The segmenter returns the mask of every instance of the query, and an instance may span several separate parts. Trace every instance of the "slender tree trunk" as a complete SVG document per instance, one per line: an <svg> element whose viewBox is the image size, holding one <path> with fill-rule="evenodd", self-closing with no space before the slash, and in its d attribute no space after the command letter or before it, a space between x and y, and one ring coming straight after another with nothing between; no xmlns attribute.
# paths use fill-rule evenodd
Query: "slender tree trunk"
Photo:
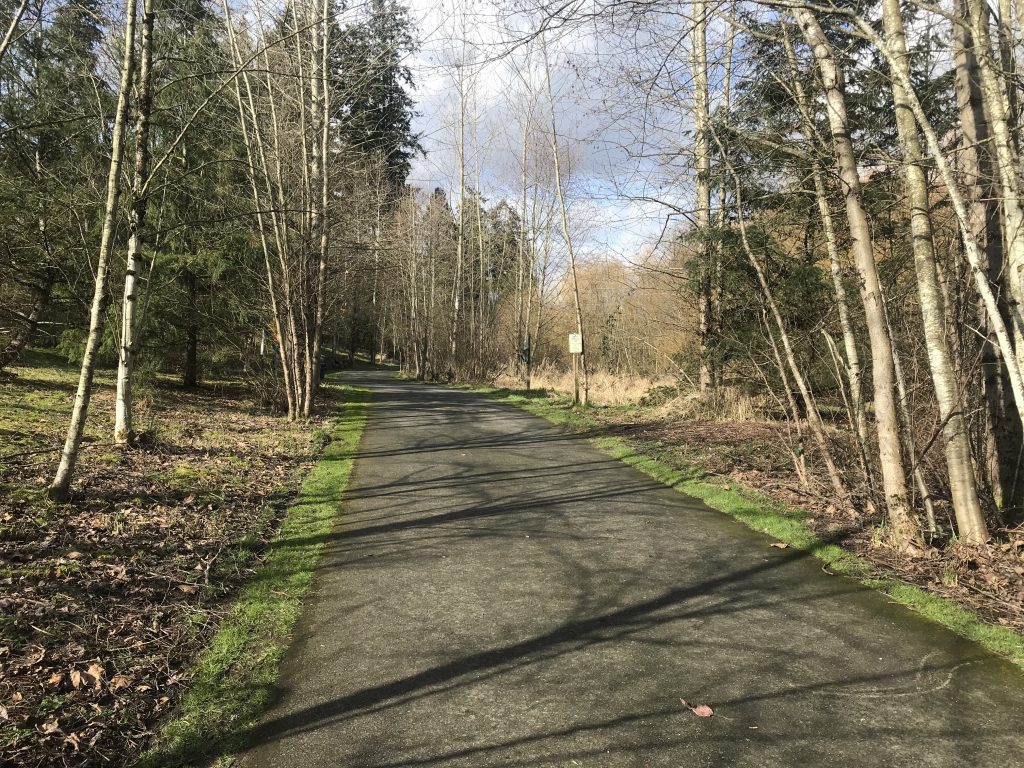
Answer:
<svg viewBox="0 0 1024 768"><path fill-rule="evenodd" d="M1 63L17 31L19 25L28 5L28 0L22 0L15 9L12 19L0 43L0 61Z"/></svg>
<svg viewBox="0 0 1024 768"><path fill-rule="evenodd" d="M528 175L529 131L532 114L528 112L523 118L520 178L520 217L517 250L516 317L515 324L516 352L516 369L528 389L529 385L529 363L527 350L529 342L529 306L531 299L528 293L532 287L532 280L527 278L528 194ZM532 273L532 249L529 268Z"/></svg>
<svg viewBox="0 0 1024 768"><path fill-rule="evenodd" d="M457 371L457 345L462 287L462 273L465 256L465 187L466 179L465 162L466 140L466 78L462 67L460 67L458 84L459 110L457 149L457 171L459 179L459 187L456 242L456 259L454 280L452 288L452 314L449 332L449 354L448 379L454 381Z"/></svg>
<svg viewBox="0 0 1024 768"><path fill-rule="evenodd" d="M920 463L914 432L915 425L909 406L909 396L898 348L893 348L894 370L900 419L903 426L902 432L905 451L913 466L913 479L925 511L928 531L934 535L937 531L937 524L934 509L933 497L930 491ZM886 320L890 338L895 337L886 305Z"/></svg>
<svg viewBox="0 0 1024 768"><path fill-rule="evenodd" d="M330 137L330 96L329 63L331 0L322 0L320 11L320 47L313 59L318 58L318 71L314 70L312 79L315 86L313 110L318 110L319 145L315 160L319 163L319 189L315 191L319 196L318 218L311 232L318 235L318 261L315 280L313 338L311 354L307 366L307 387L308 393L304 414L306 418L310 417L320 376L320 361L325 310L325 293L326 271L330 248L330 221L329 214L330 192L329 159Z"/></svg>
<svg viewBox="0 0 1024 768"><path fill-rule="evenodd" d="M727 195L728 183L727 172L723 171L719 176L717 223L718 232L716 238L712 268L710 274L709 307L711 328L720 333L723 326L722 315L723 282L724 274L725 248L724 236L727 223ZM729 23L725 47L725 53L722 71L720 111L727 122L730 114L733 63L735 47L736 25ZM724 139L720 137L718 141L722 145L723 167L727 156L727 148L724 144ZM735 18L737 0L733 0L728 18Z"/></svg>
<svg viewBox="0 0 1024 768"><path fill-rule="evenodd" d="M115 407L114 442L125 445L134 439L132 422L133 408L132 380L141 332L140 294L142 289L142 276L150 270L150 260L144 253L146 219L149 201L148 182L150 159L150 120L152 105L152 78L153 32L156 13L154 0L144 0L141 33L141 42L135 128L135 166L133 175L126 274L122 302L122 325L120 337Z"/></svg>
<svg viewBox="0 0 1024 768"><path fill-rule="evenodd" d="M909 77L909 64L899 0L883 0L883 22L893 66L900 68L901 77L892 79L892 89L896 112L896 122L902 148L905 183L910 205L910 233L927 354L940 415L951 495L960 539L969 544L982 544L988 537L987 527L978 497L968 431L962 409L961 398L947 339L947 325L936 260L930 214L929 192L915 117L901 82Z"/></svg>
<svg viewBox="0 0 1024 768"><path fill-rule="evenodd" d="M862 201L860 181L847 118L843 80L838 61L823 31L811 11L805 8L793 9L805 38L813 51L824 84L827 113L845 199L852 247L861 282L861 290L871 348L876 426L880 457L883 489L894 543L900 547L924 547L923 539L909 506L894 389L895 381L892 346L887 327L868 220Z"/></svg>
<svg viewBox="0 0 1024 768"><path fill-rule="evenodd" d="M850 514L855 514L843 477L835 462L822 419L809 385L794 352L783 318L775 300L774 295L761 263L749 243L745 221L742 211L742 199L739 179L730 163L729 167L734 179L737 215L742 244L749 261L757 276L766 305L774 321L789 372L799 391L804 403L806 418L811 434L825 464L829 479L837 498ZM794 414L799 419L798 409Z"/></svg>
<svg viewBox="0 0 1024 768"><path fill-rule="evenodd" d="M586 343L574 245L569 226L568 210L563 186L555 109L547 50L545 46L543 51L546 83L550 111L551 131L551 148L555 183L559 205L562 232L567 250L573 291L576 325L581 342L581 352L579 356L579 364L582 371L583 390L582 405L587 406L589 402L589 380L586 359Z"/></svg>
<svg viewBox="0 0 1024 768"><path fill-rule="evenodd" d="M956 0L956 17L963 22L952 24L956 70L956 90L964 145L959 157L969 209L971 237L979 244L989 282L997 284L1004 270L998 192L995 188L988 132L968 16L965 0ZM1013 414L1013 401L998 340L994 334L983 302L979 301L978 311L979 331L982 337L980 377L986 400L982 431L985 475L995 503L999 508L1020 503L1016 480L1019 470L1023 434L1019 420ZM1006 325L1012 324L1004 293L997 295L998 312Z"/></svg>
<svg viewBox="0 0 1024 768"><path fill-rule="evenodd" d="M95 369L96 355L101 342L108 303L107 290L109 258L112 248L121 184L120 179L124 148L124 130L127 119L129 94L135 65L136 44L135 35L137 0L126 0L124 48L120 69L119 91L112 135L111 153L106 186L106 196L94 290L90 314L90 327L84 352L79 381L65 443L61 453L59 465L48 491L50 498L60 501L68 497L87 417Z"/></svg>
<svg viewBox="0 0 1024 768"><path fill-rule="evenodd" d="M238 77L234 79L234 89L248 166L248 173L263 257L267 284L267 291L282 370L287 415L290 421L296 419L297 407L288 364L287 347L285 332L286 324L282 316L282 306L278 299L278 289L273 266L273 255L267 232L264 213L264 204L257 178L263 178L266 183L266 193L276 245L279 251L282 246L277 219L277 210L272 201L269 167L258 123L252 84L248 71L242 69L241 84ZM241 67L242 58L236 39L228 0L222 0L230 48L236 69ZM246 95L243 101L242 84ZM260 164L257 171L257 159Z"/></svg>
<svg viewBox="0 0 1024 768"><path fill-rule="evenodd" d="M53 288L58 274L55 267L50 266L45 268L39 279L32 286L33 301L28 315L22 317L19 325L8 344L0 353L0 372L17 363L25 349L33 340L39 321L49 304Z"/></svg>
<svg viewBox="0 0 1024 768"><path fill-rule="evenodd" d="M698 271L699 354L700 358L699 382L701 391L711 390L716 384L716 374L713 356L713 347L716 331L714 320L713 282L716 271L713 263L715 251L711 246L711 210L710 177L711 173L709 129L710 117L707 51L706 47L707 7L705 0L695 0L692 5L694 18L691 36L692 43L691 68L694 92L694 135L696 206L696 224Z"/></svg>
<svg viewBox="0 0 1024 768"><path fill-rule="evenodd" d="M850 390L851 415L858 448L859 458L869 489L873 490L874 480L868 456L868 431L866 413L863 400L862 368L846 288L844 284L839 244L831 208L828 199L824 173L815 153L816 138L817 134L809 100L805 91L788 31L783 28L783 41L786 52L790 80L801 117L802 129L808 144L816 202L821 219L842 336L845 355L844 367Z"/></svg>

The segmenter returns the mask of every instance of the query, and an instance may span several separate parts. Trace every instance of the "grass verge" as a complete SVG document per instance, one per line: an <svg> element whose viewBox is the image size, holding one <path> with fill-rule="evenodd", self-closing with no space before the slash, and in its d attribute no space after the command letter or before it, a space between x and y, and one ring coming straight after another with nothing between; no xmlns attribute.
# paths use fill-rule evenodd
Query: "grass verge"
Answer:
<svg viewBox="0 0 1024 768"><path fill-rule="evenodd" d="M253 724L270 700L290 633L301 611L301 599L308 590L322 549L335 524L364 424L368 391L342 385L345 404L332 429L321 458L307 476L294 503L287 510L281 529L270 545L269 553L253 582L243 589L227 618L194 668L191 684L176 717L163 728L154 746L138 762L142 768L166 768L210 763L226 764L241 744L245 731Z"/></svg>
<svg viewBox="0 0 1024 768"><path fill-rule="evenodd" d="M895 601L971 640L1024 669L1024 637L1010 629L988 623L974 612L953 601L887 575L864 559L834 544L821 540L805 522L808 514L804 511L783 505L717 477L709 483L706 473L695 467L681 464L666 453L613 436L594 436L589 439L597 448L669 486L741 521L751 528L766 534L792 547L807 551L825 564L830 572L847 576L884 593ZM473 387L468 389L495 401L513 405L574 431L587 432L600 428L601 424L584 409L573 409L568 398L552 399L542 390L529 392L503 389Z"/></svg>

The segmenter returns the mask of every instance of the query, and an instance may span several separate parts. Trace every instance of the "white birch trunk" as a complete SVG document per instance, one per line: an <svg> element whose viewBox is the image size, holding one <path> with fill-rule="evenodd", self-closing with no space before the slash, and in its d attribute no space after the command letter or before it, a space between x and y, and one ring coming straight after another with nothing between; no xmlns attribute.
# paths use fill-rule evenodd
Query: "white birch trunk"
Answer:
<svg viewBox="0 0 1024 768"><path fill-rule="evenodd" d="M144 0L143 9L135 131L135 166L133 176L126 272L122 302L122 325L120 335L116 388L114 440L118 445L134 441L133 422L133 400L132 381L141 333L140 295L143 287L143 274L150 271L151 262L144 253L146 220L149 199L148 186L150 159L150 120L152 105L153 30L156 15L155 0Z"/></svg>
<svg viewBox="0 0 1024 768"><path fill-rule="evenodd" d="M896 122L903 153L904 176L910 207L910 233L927 354L940 415L951 495L960 539L969 544L982 544L989 536L978 496L970 444L958 385L948 344L945 308L939 281L932 231L928 186L916 122L903 82L909 79L909 63L899 0L883 0L883 23L893 68L898 68L899 76L891 81L896 113Z"/></svg>
<svg viewBox="0 0 1024 768"><path fill-rule="evenodd" d="M710 244L711 205L710 182L711 171L709 126L710 115L706 35L707 29L707 3L703 0L696 0L693 4L693 27L691 33L691 73L694 91L694 136L696 207L696 223L698 271L699 357L699 384L702 391L711 390L716 384L712 348L715 333L712 285L715 272L714 251Z"/></svg>
<svg viewBox="0 0 1024 768"><path fill-rule="evenodd" d="M924 546L921 533L909 507L895 396L895 379L892 346L887 327L868 220L861 198L861 188L856 161L849 133L843 81L837 58L813 13L805 8L795 8L794 12L805 38L812 49L823 81L829 123L846 205L852 248L861 282L861 291L871 348L876 426L882 477L882 487L891 527L891 539L900 548Z"/></svg>
<svg viewBox="0 0 1024 768"><path fill-rule="evenodd" d="M136 45L135 38L137 0L126 0L124 47L121 64L117 107L115 112L102 227L94 290L90 314L90 325L71 417L58 468L48 490L49 497L60 502L68 497L87 417L95 368L95 358L102 338L108 301L107 290L109 260L112 247L117 209L121 191L121 169L124 147L124 130L127 117L129 96L135 64Z"/></svg>

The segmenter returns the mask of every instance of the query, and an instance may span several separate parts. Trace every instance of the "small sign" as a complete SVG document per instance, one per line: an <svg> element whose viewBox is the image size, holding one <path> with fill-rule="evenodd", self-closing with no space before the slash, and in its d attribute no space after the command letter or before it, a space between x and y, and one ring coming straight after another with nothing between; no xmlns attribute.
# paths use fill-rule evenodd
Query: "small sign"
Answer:
<svg viewBox="0 0 1024 768"><path fill-rule="evenodd" d="M568 340L569 352L572 354L582 354L583 350L583 344L582 335L578 333L569 333Z"/></svg>

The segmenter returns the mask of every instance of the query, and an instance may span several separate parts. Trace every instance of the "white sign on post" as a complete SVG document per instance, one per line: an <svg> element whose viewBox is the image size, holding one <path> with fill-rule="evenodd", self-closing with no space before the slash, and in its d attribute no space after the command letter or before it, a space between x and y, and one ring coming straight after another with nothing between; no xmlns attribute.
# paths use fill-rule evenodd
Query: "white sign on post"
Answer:
<svg viewBox="0 0 1024 768"><path fill-rule="evenodd" d="M570 333L568 337L569 354L582 354L583 350L583 346L582 335L578 333Z"/></svg>

